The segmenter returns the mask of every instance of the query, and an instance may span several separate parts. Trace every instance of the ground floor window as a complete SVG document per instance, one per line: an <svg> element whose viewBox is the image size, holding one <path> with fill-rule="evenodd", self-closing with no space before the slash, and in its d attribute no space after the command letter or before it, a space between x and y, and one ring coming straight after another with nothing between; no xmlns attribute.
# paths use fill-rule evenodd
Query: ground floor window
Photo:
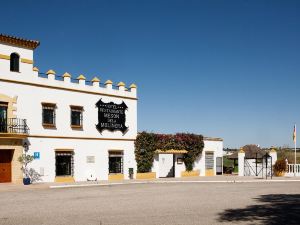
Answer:
<svg viewBox="0 0 300 225"><path fill-rule="evenodd" d="M123 174L123 151L109 151L109 172L110 174L119 173Z"/></svg>
<svg viewBox="0 0 300 225"><path fill-rule="evenodd" d="M55 155L56 153L55 159L56 157L56 176L73 176L74 172L74 167L73 152L56 152Z"/></svg>

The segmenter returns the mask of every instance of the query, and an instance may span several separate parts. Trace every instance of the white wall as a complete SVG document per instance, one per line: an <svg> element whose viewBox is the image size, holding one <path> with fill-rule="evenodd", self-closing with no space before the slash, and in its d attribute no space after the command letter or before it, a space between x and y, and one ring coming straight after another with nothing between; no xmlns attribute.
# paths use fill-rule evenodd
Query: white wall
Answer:
<svg viewBox="0 0 300 225"><path fill-rule="evenodd" d="M123 169L125 179L128 179L128 168L133 168L136 173L136 166L134 152L134 141L111 141L83 140L48 139L36 138L29 138L29 154L34 154L34 152L40 152L40 158L33 161L29 167L33 168L39 173L41 167L44 168L44 175L42 178L44 182L53 182L55 178L55 149L65 148L74 150L74 179L77 181L87 181L87 172L94 171L97 178L97 180L108 180L108 150L124 150ZM86 163L86 156L95 156L95 164Z"/></svg>
<svg viewBox="0 0 300 225"><path fill-rule="evenodd" d="M176 154L175 157L175 177L181 177L181 172L182 172L186 170L185 168L185 164L184 163L180 164L177 163L177 159L179 158L183 158L183 154Z"/></svg>
<svg viewBox="0 0 300 225"><path fill-rule="evenodd" d="M214 152L214 175L216 175L216 157L222 157L223 155L223 141L207 140L206 141L204 137L204 148L202 153L200 156L196 161L194 166L194 170L200 170L200 176L205 176L205 152Z"/></svg>
<svg viewBox="0 0 300 225"><path fill-rule="evenodd" d="M28 78L32 71L33 65L31 64L24 63L20 63L20 73L16 72L11 72L10 69L10 60L0 59L0 76L8 75L12 75L16 77L18 77L21 73L26 75ZM29 49L18 47L12 46L5 44L1 44L0 42L0 54L10 56L12 52L13 53L18 53L20 57L20 59L23 58L31 60L33 60L33 51Z"/></svg>
<svg viewBox="0 0 300 225"><path fill-rule="evenodd" d="M219 140L205 140L204 138L204 148L202 153L195 162L194 165L194 170L200 170L200 176L205 176L205 153L206 151L210 152L214 152L214 171L216 176L216 158L218 157L222 157L223 155L223 141ZM183 164L177 164L177 158L181 158L184 156L181 154L176 154L175 157L175 177L181 177L181 172L185 171L186 170L184 162ZM160 159L159 155L165 155L163 154L157 154L156 153L155 158L153 163L152 172L156 172L156 176L158 179L159 175L160 167L159 159Z"/></svg>
<svg viewBox="0 0 300 225"><path fill-rule="evenodd" d="M108 150L124 150L124 172L125 178L128 178L128 168L133 167L136 173L136 166L134 154L134 140L137 134L137 110L136 89L134 88L130 91L84 85L69 82L38 77L38 73L33 71L33 65L20 62L20 72L10 72L10 61L5 59L0 59L0 93L12 97L17 96L16 113L17 118L26 119L30 130L30 135L28 139L30 143L29 153L40 152L41 158L32 162L32 167L38 172L40 172L40 167L44 168L44 172L43 181L54 181L55 173L55 149L61 149L63 148L74 149L74 176L75 180L80 181L86 180L88 170L94 170L98 179L103 180L108 179ZM120 131L112 132L105 130L101 133L95 128L98 123L98 109L95 105L101 98L104 103L113 102L119 105L123 100L128 107L126 114L126 126L128 126L128 132L124 134ZM42 126L42 102L56 103L56 129L47 129ZM73 130L70 125L70 105L77 105L84 107L83 116L83 130ZM5 55L9 55L14 52L18 53L22 58L33 60L33 51L28 49L0 44L0 54ZM86 163L86 156L95 156L95 164L93 165ZM112 139L130 139L128 140L116 140L112 141L104 140L96 140L97 138ZM63 137L91 138L91 140L83 139L64 139ZM51 137L58 136L63 138L44 138L49 136ZM43 136L37 138L32 136ZM74 74L74 79L78 76Z"/></svg>
<svg viewBox="0 0 300 225"><path fill-rule="evenodd" d="M28 127L29 125L31 135L44 135L67 136L91 137L104 138L135 138L137 133L137 120L136 122L137 114L137 101L135 100L104 96L93 94L89 94L60 90L29 86L11 83L1 82L0 80L0 87L1 93L10 96L18 96L17 107L17 117L20 118L27 119ZM101 98L103 102L108 102L112 101L118 105L124 101L128 107L126 114L126 124L129 128L128 132L124 135L119 131L114 132L104 131L101 135L98 131L95 126L98 122L98 109L95 105ZM56 111L56 129L45 129L42 125L42 102L56 103L57 108ZM70 126L70 105L76 105L83 106L84 110L83 115L83 131L73 130Z"/></svg>

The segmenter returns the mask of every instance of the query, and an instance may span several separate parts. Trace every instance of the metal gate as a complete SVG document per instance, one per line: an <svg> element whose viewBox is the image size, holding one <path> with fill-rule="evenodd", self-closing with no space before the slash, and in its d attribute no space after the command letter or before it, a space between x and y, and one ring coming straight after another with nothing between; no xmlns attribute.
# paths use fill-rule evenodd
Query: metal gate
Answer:
<svg viewBox="0 0 300 225"><path fill-rule="evenodd" d="M261 176L262 178L265 177L271 177L271 179L273 175L272 166L272 157L267 153L260 158L249 158L251 159L245 158L244 161L244 176Z"/></svg>

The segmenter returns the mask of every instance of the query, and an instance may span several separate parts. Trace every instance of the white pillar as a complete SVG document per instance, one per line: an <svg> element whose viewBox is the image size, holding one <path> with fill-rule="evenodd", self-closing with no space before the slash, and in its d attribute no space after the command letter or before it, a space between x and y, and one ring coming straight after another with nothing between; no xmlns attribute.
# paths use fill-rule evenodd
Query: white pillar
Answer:
<svg viewBox="0 0 300 225"><path fill-rule="evenodd" d="M275 148L272 147L271 152L270 150L269 154L272 158L272 165L274 165L277 160L277 153L275 149Z"/></svg>
<svg viewBox="0 0 300 225"><path fill-rule="evenodd" d="M241 148L239 152L238 153L238 176L244 176L244 165L245 153L242 148Z"/></svg>
<svg viewBox="0 0 300 225"><path fill-rule="evenodd" d="M37 77L38 77L39 69L37 67L33 67L33 74Z"/></svg>
<svg viewBox="0 0 300 225"><path fill-rule="evenodd" d="M92 80L92 84L94 88L98 88L99 87L100 79L99 79L96 77L95 76Z"/></svg>
<svg viewBox="0 0 300 225"><path fill-rule="evenodd" d="M112 84L114 83L110 80L107 80L105 83L105 87L108 89L112 89Z"/></svg>
<svg viewBox="0 0 300 225"><path fill-rule="evenodd" d="M121 82L119 82L118 85L119 91L125 91L125 83Z"/></svg>
<svg viewBox="0 0 300 225"><path fill-rule="evenodd" d="M66 73L63 74L63 76L64 82L69 83L71 82L71 75L70 74L66 72Z"/></svg>
<svg viewBox="0 0 300 225"><path fill-rule="evenodd" d="M135 84L131 84L130 87L130 92L136 95L137 91L137 86Z"/></svg>
<svg viewBox="0 0 300 225"><path fill-rule="evenodd" d="M48 79L51 80L55 80L55 78L56 72L53 70L48 70L46 74L48 75Z"/></svg>
<svg viewBox="0 0 300 225"><path fill-rule="evenodd" d="M85 81L86 79L84 75L79 75L77 78L78 81L79 79L79 85L81 86L85 86Z"/></svg>

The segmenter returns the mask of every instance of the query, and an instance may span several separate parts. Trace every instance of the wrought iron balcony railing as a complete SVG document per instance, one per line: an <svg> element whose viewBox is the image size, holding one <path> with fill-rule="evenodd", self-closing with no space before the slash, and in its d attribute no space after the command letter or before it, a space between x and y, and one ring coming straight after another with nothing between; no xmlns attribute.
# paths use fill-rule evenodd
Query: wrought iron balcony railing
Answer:
<svg viewBox="0 0 300 225"><path fill-rule="evenodd" d="M0 120L0 133L6 133L23 134L29 134L29 127L27 126L26 119L13 118L9 118L6 120Z"/></svg>

